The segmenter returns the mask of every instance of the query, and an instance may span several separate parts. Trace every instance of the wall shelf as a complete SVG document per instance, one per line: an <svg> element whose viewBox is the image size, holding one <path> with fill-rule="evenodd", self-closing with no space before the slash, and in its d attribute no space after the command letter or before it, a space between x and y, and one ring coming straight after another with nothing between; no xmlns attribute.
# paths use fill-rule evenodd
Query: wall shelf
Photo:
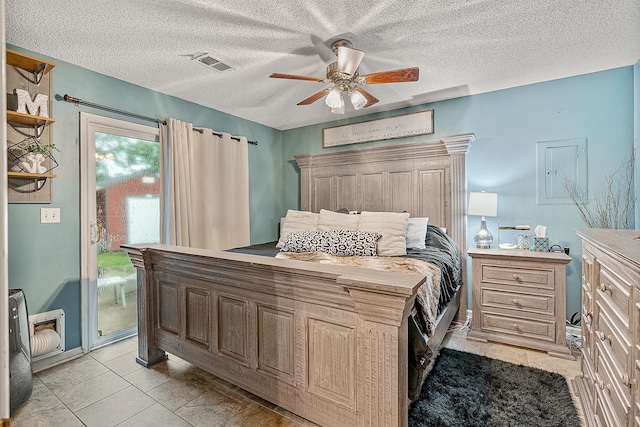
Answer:
<svg viewBox="0 0 640 427"><path fill-rule="evenodd" d="M54 118L48 117L39 116L16 112L7 110L7 122L12 123L21 124L27 126L33 126L33 127L52 124L56 121Z"/></svg>
<svg viewBox="0 0 640 427"><path fill-rule="evenodd" d="M13 172L9 171L7 174L9 179L18 179L33 180L34 188L31 192L35 192L40 191L45 184L48 178L54 178L58 175L49 173L43 174L32 173L18 172Z"/></svg>
<svg viewBox="0 0 640 427"><path fill-rule="evenodd" d="M48 173L44 174L30 173L22 172L15 172L9 171L7 173L10 178L23 178L27 179L38 178L53 178L57 177L57 175Z"/></svg>
<svg viewBox="0 0 640 427"><path fill-rule="evenodd" d="M27 127L35 130L35 137L40 137L45 127L55 122L55 119L48 117L38 116L7 110L7 123L13 127L16 131L25 136L33 136L16 128Z"/></svg>
<svg viewBox="0 0 640 427"><path fill-rule="evenodd" d="M6 64L25 70L33 75L33 80L29 79L34 84L38 85L42 79L42 77L51 71L55 67L55 63L54 63L19 52L10 49L6 49Z"/></svg>
<svg viewBox="0 0 640 427"><path fill-rule="evenodd" d="M49 172L58 165L51 152L51 132L49 126L55 122L54 118L7 110L6 114L7 130L7 155L10 165L7 174L9 182L8 203L48 203L52 201L51 180L57 176ZM10 49L6 49L6 73L7 89L10 94L14 88L19 88L28 92L32 97L36 94L45 94L51 102L51 70L55 67L55 63ZM45 157L44 161L37 162L39 166L35 168L34 164L37 160L23 157L30 152L38 153ZM40 151L34 151L28 146L33 143L32 138L40 147ZM45 173L32 173L40 170ZM30 167L23 164L28 162ZM48 150L42 149L49 146Z"/></svg>

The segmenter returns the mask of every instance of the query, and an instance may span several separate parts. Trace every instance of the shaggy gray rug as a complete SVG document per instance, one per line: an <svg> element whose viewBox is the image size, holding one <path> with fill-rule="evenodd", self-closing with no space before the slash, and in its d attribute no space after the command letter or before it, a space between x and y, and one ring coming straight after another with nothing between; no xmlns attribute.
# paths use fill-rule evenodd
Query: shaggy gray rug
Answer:
<svg viewBox="0 0 640 427"><path fill-rule="evenodd" d="M414 427L476 427L496 426L525 427L552 426L565 427L577 427L581 425L565 378L558 374L501 361L477 355L445 348L440 353L431 372L426 379L419 398L412 406L409 413L409 426Z"/></svg>

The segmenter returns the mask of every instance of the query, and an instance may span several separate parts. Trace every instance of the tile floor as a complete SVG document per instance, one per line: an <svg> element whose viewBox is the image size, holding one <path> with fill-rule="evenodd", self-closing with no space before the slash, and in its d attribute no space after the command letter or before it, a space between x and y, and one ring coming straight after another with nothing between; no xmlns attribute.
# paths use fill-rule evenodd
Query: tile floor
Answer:
<svg viewBox="0 0 640 427"><path fill-rule="evenodd" d="M32 398L13 415L11 427L63 427L84 426L121 427L168 426L173 427L206 426L252 426L311 426L315 425L285 410L267 402L191 365L187 362L170 355L169 360L147 369L136 363L137 343L135 337L95 351L82 357L35 374ZM471 352L506 361L558 372L570 380L581 371L579 361L570 361L548 356L544 353L498 344L467 341L465 331L453 331L448 334L444 343L446 347Z"/></svg>

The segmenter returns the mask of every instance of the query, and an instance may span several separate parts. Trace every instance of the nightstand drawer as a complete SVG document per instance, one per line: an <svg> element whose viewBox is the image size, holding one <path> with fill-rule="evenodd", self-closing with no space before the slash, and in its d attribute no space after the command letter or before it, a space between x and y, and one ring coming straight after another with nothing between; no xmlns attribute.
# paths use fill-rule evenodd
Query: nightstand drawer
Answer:
<svg viewBox="0 0 640 427"><path fill-rule="evenodd" d="M554 270L542 268L538 269L513 266L504 266L488 264L482 265L482 275L481 279L483 283L494 283L551 290L555 289Z"/></svg>
<svg viewBox="0 0 640 427"><path fill-rule="evenodd" d="M499 314L482 312L481 321L481 330L484 332L505 334L552 342L555 342L555 321L550 321L530 320L506 316Z"/></svg>
<svg viewBox="0 0 640 427"><path fill-rule="evenodd" d="M483 307L496 307L548 315L553 316L555 313L555 299L553 295L540 295L512 292L488 288L482 288L482 294L481 299Z"/></svg>

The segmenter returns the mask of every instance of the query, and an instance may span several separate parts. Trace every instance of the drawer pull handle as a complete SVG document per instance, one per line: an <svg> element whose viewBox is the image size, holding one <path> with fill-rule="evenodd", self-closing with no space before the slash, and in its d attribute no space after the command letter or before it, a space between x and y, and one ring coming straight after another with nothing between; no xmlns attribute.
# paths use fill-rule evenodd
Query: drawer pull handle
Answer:
<svg viewBox="0 0 640 427"><path fill-rule="evenodd" d="M628 375L629 374L623 374L622 379L623 384L627 387L629 387L635 384L635 379L631 379Z"/></svg>
<svg viewBox="0 0 640 427"><path fill-rule="evenodd" d="M610 393L612 389L612 385L610 384L606 384L606 386L602 380L598 380L597 383L598 387L602 390L606 390L605 389Z"/></svg>
<svg viewBox="0 0 640 427"><path fill-rule="evenodd" d="M519 306L520 304L517 298L516 300L515 297L512 301L514 305Z"/></svg>
<svg viewBox="0 0 640 427"><path fill-rule="evenodd" d="M513 278L514 280L518 280L521 278L517 275L519 274L513 274Z"/></svg>
<svg viewBox="0 0 640 427"><path fill-rule="evenodd" d="M600 331L596 331L596 335L602 342L607 341L608 341L609 345L611 345L611 336L606 336L606 334L605 333Z"/></svg>
<svg viewBox="0 0 640 427"><path fill-rule="evenodd" d="M606 292L608 291L612 293L610 294L613 294L613 290L612 286L604 283L601 283L599 288L601 292Z"/></svg>
<svg viewBox="0 0 640 427"><path fill-rule="evenodd" d="M514 324L514 329L519 332L521 332L520 327L518 324Z"/></svg>

